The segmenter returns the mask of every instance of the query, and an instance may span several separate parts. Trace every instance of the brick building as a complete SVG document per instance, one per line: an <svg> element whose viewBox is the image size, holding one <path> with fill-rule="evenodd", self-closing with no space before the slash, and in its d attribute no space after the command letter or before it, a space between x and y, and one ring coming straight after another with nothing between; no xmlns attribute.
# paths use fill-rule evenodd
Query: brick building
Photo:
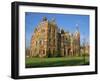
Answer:
<svg viewBox="0 0 100 81"><path fill-rule="evenodd" d="M61 57L66 56L72 56L76 55L76 56L80 55L80 33L78 29L78 26L77 28L75 32L76 33L71 33L67 31L67 32L62 29L60 29L60 28L57 24L55 20L56 19L49 20L45 17L43 17L42 20L37 26L34 30L33 34L31 38L30 47L30 56L33 57L48 57L63 56Z"/></svg>

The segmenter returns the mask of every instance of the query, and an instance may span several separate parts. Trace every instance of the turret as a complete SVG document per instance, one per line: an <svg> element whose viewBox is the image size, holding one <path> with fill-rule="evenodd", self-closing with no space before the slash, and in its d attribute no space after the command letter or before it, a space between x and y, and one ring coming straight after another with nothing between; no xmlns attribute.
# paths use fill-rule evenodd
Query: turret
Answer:
<svg viewBox="0 0 100 81"><path fill-rule="evenodd" d="M76 24L76 29L75 34L75 38L80 39L80 37L79 26L80 25Z"/></svg>
<svg viewBox="0 0 100 81"><path fill-rule="evenodd" d="M44 16L42 20L43 21L47 21L47 18Z"/></svg>

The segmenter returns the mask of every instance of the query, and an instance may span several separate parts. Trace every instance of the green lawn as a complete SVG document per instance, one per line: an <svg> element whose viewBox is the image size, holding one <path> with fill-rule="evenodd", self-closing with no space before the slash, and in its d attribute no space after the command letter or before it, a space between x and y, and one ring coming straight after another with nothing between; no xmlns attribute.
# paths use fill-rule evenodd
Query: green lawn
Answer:
<svg viewBox="0 0 100 81"><path fill-rule="evenodd" d="M87 56L86 55L85 60L84 62L84 57L83 56L79 57L79 56L74 57L76 56L72 57L71 56L69 57L60 57L46 58L26 58L26 68L30 68L41 67L50 67L63 66L76 66L80 65L78 66L83 65L89 65L89 56Z"/></svg>

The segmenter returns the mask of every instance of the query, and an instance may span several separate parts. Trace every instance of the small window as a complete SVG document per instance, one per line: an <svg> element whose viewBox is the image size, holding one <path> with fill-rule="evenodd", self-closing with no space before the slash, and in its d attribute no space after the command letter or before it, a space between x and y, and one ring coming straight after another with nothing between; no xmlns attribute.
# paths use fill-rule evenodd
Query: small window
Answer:
<svg viewBox="0 0 100 81"><path fill-rule="evenodd" d="M50 26L48 31L51 32L51 29Z"/></svg>
<svg viewBox="0 0 100 81"><path fill-rule="evenodd" d="M49 37L49 42L51 42L51 39Z"/></svg>
<svg viewBox="0 0 100 81"><path fill-rule="evenodd" d="M54 38L53 44L55 45L55 40Z"/></svg>
<svg viewBox="0 0 100 81"><path fill-rule="evenodd" d="M55 33L55 28L53 32Z"/></svg>

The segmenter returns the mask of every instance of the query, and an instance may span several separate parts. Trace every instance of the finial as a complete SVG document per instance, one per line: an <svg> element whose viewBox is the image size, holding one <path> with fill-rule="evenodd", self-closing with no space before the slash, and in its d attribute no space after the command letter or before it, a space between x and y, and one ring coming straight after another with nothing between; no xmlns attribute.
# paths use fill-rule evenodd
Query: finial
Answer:
<svg viewBox="0 0 100 81"><path fill-rule="evenodd" d="M47 19L44 15L43 20L43 21L47 21Z"/></svg>
<svg viewBox="0 0 100 81"><path fill-rule="evenodd" d="M63 35L64 33L64 29L62 27L61 32Z"/></svg>

